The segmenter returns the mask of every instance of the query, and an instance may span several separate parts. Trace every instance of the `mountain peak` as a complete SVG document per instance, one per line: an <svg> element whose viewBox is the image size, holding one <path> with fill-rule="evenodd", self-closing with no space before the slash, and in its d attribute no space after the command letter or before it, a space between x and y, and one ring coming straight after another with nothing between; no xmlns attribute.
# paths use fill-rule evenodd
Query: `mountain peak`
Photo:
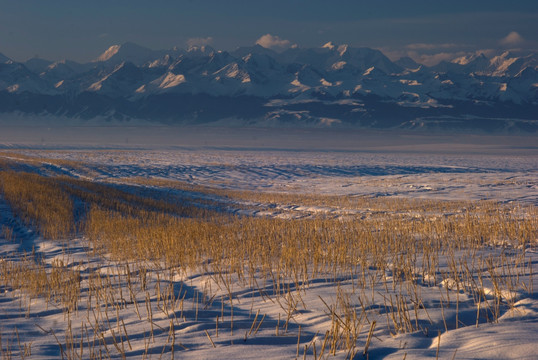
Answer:
<svg viewBox="0 0 538 360"><path fill-rule="evenodd" d="M475 54L464 56L459 57L452 60L451 62L456 64L463 65L467 65L471 63L476 62L475 63L488 61L489 63L489 59L482 53L478 53L480 54Z"/></svg>
<svg viewBox="0 0 538 360"><path fill-rule="evenodd" d="M346 44L342 44L337 47L337 50L340 56L343 56L346 51L348 50L349 46Z"/></svg>
<svg viewBox="0 0 538 360"><path fill-rule="evenodd" d="M14 62L11 59L4 55L0 53L0 63L9 63Z"/></svg>
<svg viewBox="0 0 538 360"><path fill-rule="evenodd" d="M336 45L331 41L328 42L321 47L324 48L332 50L336 48Z"/></svg>
<svg viewBox="0 0 538 360"><path fill-rule="evenodd" d="M112 45L94 61L97 62L105 62L113 60L119 63L125 61L130 61L138 64L147 60L156 52L146 47L144 47L131 42L126 42L120 45Z"/></svg>
<svg viewBox="0 0 538 360"><path fill-rule="evenodd" d="M52 62L48 60L42 59L37 57L33 57L24 62L24 65L30 70L37 73L41 73L43 71L48 68L48 66L53 63Z"/></svg>
<svg viewBox="0 0 538 360"><path fill-rule="evenodd" d="M187 51L188 53L192 55L193 54L210 55L210 54L215 52L215 48L214 50L211 46L203 45L201 46L191 46Z"/></svg>
<svg viewBox="0 0 538 360"><path fill-rule="evenodd" d="M119 49L120 49L120 45L112 45L103 53L95 60L101 62L108 60L118 53Z"/></svg>
<svg viewBox="0 0 538 360"><path fill-rule="evenodd" d="M420 68L421 65L419 64L411 58L407 56L403 56L394 63L406 69L409 69L414 70Z"/></svg>
<svg viewBox="0 0 538 360"><path fill-rule="evenodd" d="M272 57L277 56L277 53L273 50L266 48L265 48L258 44L254 44L256 45L245 47L240 47L231 52L232 55L237 57L242 58L250 54L271 56Z"/></svg>

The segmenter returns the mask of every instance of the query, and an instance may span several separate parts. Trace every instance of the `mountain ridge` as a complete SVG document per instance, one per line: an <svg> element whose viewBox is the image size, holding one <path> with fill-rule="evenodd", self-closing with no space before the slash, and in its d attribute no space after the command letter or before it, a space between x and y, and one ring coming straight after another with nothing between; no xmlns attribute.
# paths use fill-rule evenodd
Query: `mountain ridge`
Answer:
<svg viewBox="0 0 538 360"><path fill-rule="evenodd" d="M239 48L231 52L216 50L208 46L194 47L188 49L152 50L130 42L110 47L92 62L81 64L69 60L54 62L34 58L20 64L3 55L0 67L0 114L19 113L40 116L67 116L83 119L103 117L113 120L139 119L167 123L222 123L228 118L240 119L246 124L270 124L314 126L403 127L412 128L438 126L488 129L487 120L492 124L502 122L502 129L536 132L538 128L538 63L536 54L519 54L506 52L490 57L480 53L428 67L409 58L392 61L379 50L328 43L318 48L291 48L280 53L257 45Z"/></svg>

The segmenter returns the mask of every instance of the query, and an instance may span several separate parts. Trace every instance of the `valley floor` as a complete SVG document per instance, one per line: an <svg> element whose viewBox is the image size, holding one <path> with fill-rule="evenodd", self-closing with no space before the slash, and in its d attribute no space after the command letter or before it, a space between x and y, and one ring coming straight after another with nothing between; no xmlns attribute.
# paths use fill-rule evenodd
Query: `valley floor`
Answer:
<svg viewBox="0 0 538 360"><path fill-rule="evenodd" d="M343 134L341 145L333 138L323 151L312 147L316 140L291 131L284 142L262 145L268 135L234 145L232 140L219 140L216 133L207 134L210 144L190 142L150 145L133 136L119 147L93 143L78 145L62 140L47 144L0 140L0 254L0 358L44 359L159 358L204 359L301 358L342 359L534 359L538 351L538 284L535 273L538 260L538 150L529 138L515 138L477 142L467 136L461 143L429 142L427 136L408 135L407 139L379 144L365 136L360 144ZM71 206L73 229L63 235L47 236L54 229L43 214L34 214L28 209L44 207L48 213L61 212L36 195L37 191L49 192ZM17 203L13 196L26 197L29 208ZM175 254L157 248L170 245ZM22 183L35 184L28 192ZM114 238L125 248L113 247Z"/></svg>

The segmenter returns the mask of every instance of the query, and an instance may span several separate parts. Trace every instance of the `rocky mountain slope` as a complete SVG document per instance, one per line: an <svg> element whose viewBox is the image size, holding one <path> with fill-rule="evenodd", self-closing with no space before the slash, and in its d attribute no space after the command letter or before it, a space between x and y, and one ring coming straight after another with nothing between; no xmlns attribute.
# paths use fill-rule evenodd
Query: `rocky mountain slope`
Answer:
<svg viewBox="0 0 538 360"><path fill-rule="evenodd" d="M482 54L463 57L431 67L422 65L407 57L393 62L378 50L328 43L319 48L293 48L280 53L259 46L243 47L231 52L219 51L207 46L188 49L152 50L131 43L112 46L92 62L81 64L68 60L57 62L35 59L18 64L0 53L0 113L62 117L82 119L103 118L113 120L141 119L165 123L183 124L218 123L222 125L248 124L258 126L340 126L471 129L494 131L514 130L535 132L538 128L538 62L536 54L508 52L489 58Z"/></svg>

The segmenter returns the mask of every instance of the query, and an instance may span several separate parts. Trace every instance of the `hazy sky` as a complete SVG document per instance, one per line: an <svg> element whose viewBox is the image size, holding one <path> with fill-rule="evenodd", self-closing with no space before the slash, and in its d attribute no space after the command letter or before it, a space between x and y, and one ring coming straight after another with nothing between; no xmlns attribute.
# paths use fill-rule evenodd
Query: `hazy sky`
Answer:
<svg viewBox="0 0 538 360"><path fill-rule="evenodd" d="M482 49L500 50L504 48L538 49L538 0L452 0L448 1L426 0L270 0L94 0L90 1L72 0L0 0L0 52L20 62L34 56L54 60L67 58L79 61L90 61L111 45L130 41L154 49L170 48L176 46L185 48L193 44L209 44L217 49L231 50L239 46L252 45L264 35L260 41L263 45L282 48L295 44L306 47L319 46L328 41L379 48L392 57L409 54L416 58L429 57L430 62L454 54Z"/></svg>

